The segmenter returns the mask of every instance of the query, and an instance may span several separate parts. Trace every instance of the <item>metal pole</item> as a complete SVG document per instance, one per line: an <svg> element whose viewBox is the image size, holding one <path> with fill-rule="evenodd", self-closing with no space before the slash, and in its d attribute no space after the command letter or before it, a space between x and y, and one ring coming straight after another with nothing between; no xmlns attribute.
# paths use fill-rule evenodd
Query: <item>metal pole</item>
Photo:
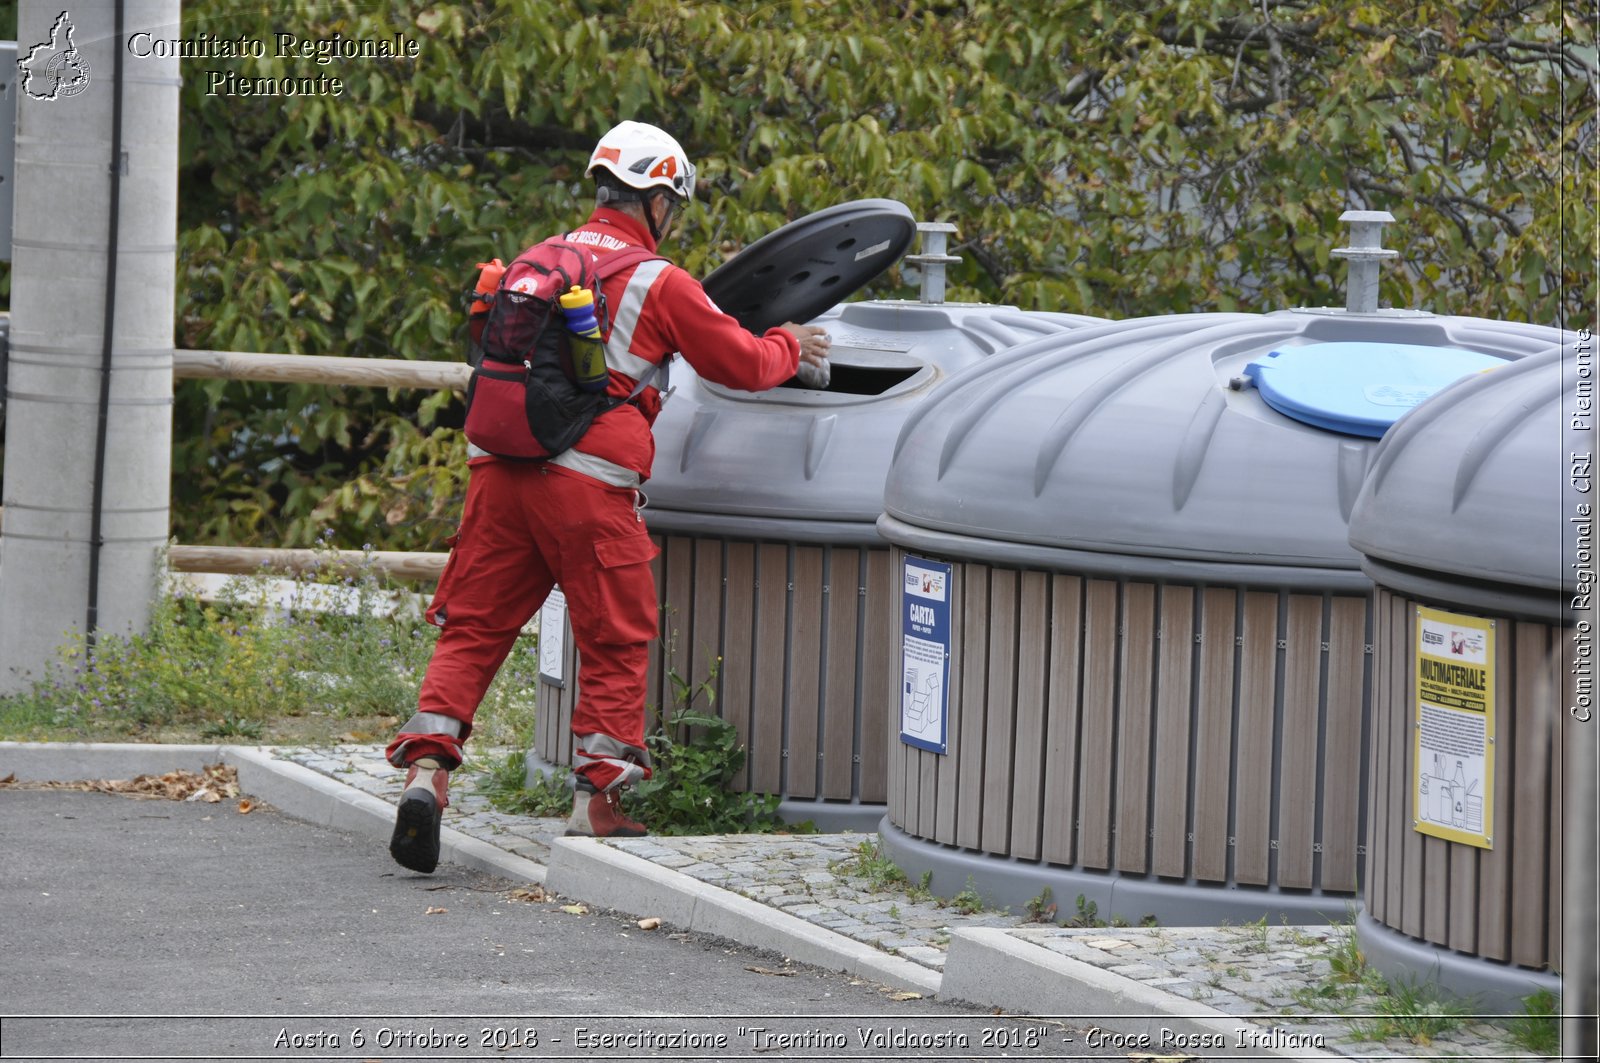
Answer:
<svg viewBox="0 0 1600 1063"><path fill-rule="evenodd" d="M53 0L23 0L18 16L19 66L11 328L0 559L0 693L14 691L41 675L70 633L85 634L98 541L95 624L105 632L128 633L146 626L168 525L177 225L178 59L124 55L119 79L114 5L88 5L65 10ZM125 0L125 30L167 39L180 36L178 0ZM95 469L102 379L106 384L104 466ZM115 219L115 258L109 258L115 180L124 206ZM121 145L115 148L118 93L123 110ZM101 361L109 347L109 374Z"/></svg>
<svg viewBox="0 0 1600 1063"><path fill-rule="evenodd" d="M917 224L917 230L923 236L921 253L906 257L906 261L918 265L921 271L920 301L924 304L935 305L945 302L946 280L946 266L960 262L962 258L946 254L948 236L958 231L953 224L941 222L923 222Z"/></svg>
<svg viewBox="0 0 1600 1063"><path fill-rule="evenodd" d="M1384 259L1397 257L1399 252L1382 247L1383 224L1395 222L1395 218L1388 211L1366 211L1348 210L1339 218L1350 225L1350 246L1332 249L1331 255L1349 260L1347 287L1347 311L1351 313L1372 313L1377 311L1379 296L1379 266Z"/></svg>

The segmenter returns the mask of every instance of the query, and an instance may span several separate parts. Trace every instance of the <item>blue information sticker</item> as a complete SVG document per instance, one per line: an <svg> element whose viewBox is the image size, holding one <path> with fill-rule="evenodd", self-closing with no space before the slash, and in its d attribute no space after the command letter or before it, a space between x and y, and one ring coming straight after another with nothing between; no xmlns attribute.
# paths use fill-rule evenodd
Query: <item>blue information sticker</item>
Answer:
<svg viewBox="0 0 1600 1063"><path fill-rule="evenodd" d="M906 744L940 754L947 753L947 719L951 626L951 565L907 555L904 560L902 605L903 647L900 739Z"/></svg>

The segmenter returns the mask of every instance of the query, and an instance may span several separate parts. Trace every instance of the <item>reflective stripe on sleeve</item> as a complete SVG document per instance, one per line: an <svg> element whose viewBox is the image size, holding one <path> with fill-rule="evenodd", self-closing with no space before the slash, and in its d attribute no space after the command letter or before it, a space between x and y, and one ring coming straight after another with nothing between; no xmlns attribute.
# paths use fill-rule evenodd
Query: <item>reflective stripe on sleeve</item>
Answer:
<svg viewBox="0 0 1600 1063"><path fill-rule="evenodd" d="M608 368L619 372L637 381L644 379L656 363L632 353L632 344L646 298L653 285L670 264L658 259L644 262L637 267L630 279L616 310L610 334L606 342L606 360Z"/></svg>

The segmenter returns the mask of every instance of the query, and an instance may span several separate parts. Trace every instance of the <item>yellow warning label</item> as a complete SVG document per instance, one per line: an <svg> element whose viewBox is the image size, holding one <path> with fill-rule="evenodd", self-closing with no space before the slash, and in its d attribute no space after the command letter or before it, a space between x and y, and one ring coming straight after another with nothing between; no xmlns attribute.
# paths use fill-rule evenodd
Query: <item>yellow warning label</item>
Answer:
<svg viewBox="0 0 1600 1063"><path fill-rule="evenodd" d="M1414 827L1421 833L1483 848L1493 848L1493 793L1495 626L1492 620L1418 607L1416 634L1414 718L1415 748L1413 790Z"/></svg>

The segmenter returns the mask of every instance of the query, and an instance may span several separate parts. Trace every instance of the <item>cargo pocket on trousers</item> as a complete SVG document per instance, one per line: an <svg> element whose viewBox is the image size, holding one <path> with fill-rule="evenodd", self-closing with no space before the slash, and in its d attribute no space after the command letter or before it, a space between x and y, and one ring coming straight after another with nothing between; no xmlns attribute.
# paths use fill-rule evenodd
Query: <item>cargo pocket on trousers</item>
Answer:
<svg viewBox="0 0 1600 1063"><path fill-rule="evenodd" d="M631 644L651 641L658 635L658 608L650 563L660 551L647 534L636 534L595 542L594 549L596 556L601 618L597 633L599 641L612 644Z"/></svg>

